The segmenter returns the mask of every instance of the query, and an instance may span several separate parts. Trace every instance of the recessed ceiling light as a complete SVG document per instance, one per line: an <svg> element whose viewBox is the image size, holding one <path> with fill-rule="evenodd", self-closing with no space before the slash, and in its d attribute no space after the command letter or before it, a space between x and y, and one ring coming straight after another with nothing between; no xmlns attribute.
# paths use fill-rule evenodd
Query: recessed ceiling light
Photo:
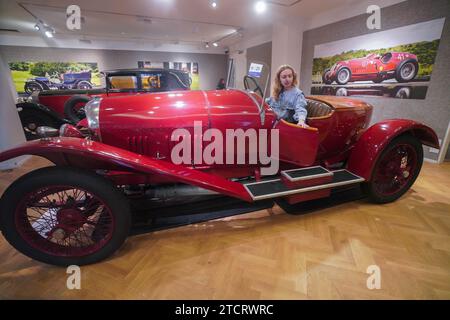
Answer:
<svg viewBox="0 0 450 320"><path fill-rule="evenodd" d="M214 42L213 45L214 47L218 47L220 45L216 42Z"/></svg>
<svg viewBox="0 0 450 320"><path fill-rule="evenodd" d="M257 1L254 6L255 10L258 14L260 14L266 11L267 7L267 5L265 1Z"/></svg>
<svg viewBox="0 0 450 320"><path fill-rule="evenodd" d="M218 7L217 6L217 1L213 1L215 0L211 1L210 0L210 5L214 8Z"/></svg>
<svg viewBox="0 0 450 320"><path fill-rule="evenodd" d="M47 30L46 32L45 30L45 35L49 38L53 38L53 33L52 32Z"/></svg>
<svg viewBox="0 0 450 320"><path fill-rule="evenodd" d="M209 48L209 43L208 42L205 44L205 48Z"/></svg>

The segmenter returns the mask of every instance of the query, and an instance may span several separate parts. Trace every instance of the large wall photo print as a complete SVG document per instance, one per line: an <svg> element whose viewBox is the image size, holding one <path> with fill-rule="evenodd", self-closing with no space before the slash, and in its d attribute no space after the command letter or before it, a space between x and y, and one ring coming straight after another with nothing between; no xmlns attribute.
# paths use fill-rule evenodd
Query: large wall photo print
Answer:
<svg viewBox="0 0 450 320"><path fill-rule="evenodd" d="M425 22L337 41L316 45L314 51L313 69L311 95L360 96L372 96L411 99L425 99L433 69L445 20L443 18Z"/></svg>
<svg viewBox="0 0 450 320"><path fill-rule="evenodd" d="M97 63L65 62L31 61L16 61L9 63L13 81L18 94L29 95L34 91L51 90L82 89L90 89L101 85L101 78Z"/></svg>

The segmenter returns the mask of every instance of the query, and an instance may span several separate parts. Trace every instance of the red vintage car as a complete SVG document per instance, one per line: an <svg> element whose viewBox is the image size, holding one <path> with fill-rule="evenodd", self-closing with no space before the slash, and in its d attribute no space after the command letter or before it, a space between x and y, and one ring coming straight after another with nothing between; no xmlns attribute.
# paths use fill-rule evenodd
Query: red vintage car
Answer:
<svg viewBox="0 0 450 320"><path fill-rule="evenodd" d="M68 123L75 124L85 116L83 106L93 97L118 96L130 95L138 93L145 93L169 91L182 90L190 90L191 80L188 73L180 70L151 68L147 69L122 69L106 71L102 72L105 80L105 87L92 89L42 90L37 90L32 93L31 97L31 101L24 102L16 104L27 141L39 138L35 130L40 126L47 126L58 128L63 124Z"/></svg>
<svg viewBox="0 0 450 320"><path fill-rule="evenodd" d="M85 108L87 117L76 126L68 124L62 126L58 136L49 128L39 128L42 139L28 142L0 153L0 162L24 155L35 155L49 159L55 166L39 169L25 175L10 185L0 200L0 226L5 239L19 251L33 259L56 265L83 265L97 262L113 254L126 239L136 210L160 211L174 203L187 201L191 207L201 199L237 199L243 203L257 203L282 199L291 204L328 197L333 190L349 186L361 186L372 200L378 203L394 201L409 189L419 174L423 159L423 144L439 149L439 142L433 130L425 125L414 121L401 119L383 121L368 127L372 112L372 106L364 102L348 98L316 96L308 97L308 128L304 128L277 118L275 113L253 92L237 90L215 91L183 91L119 97L106 97L88 102ZM251 135L240 145L232 140L226 140L226 148L215 148L214 156L228 161L209 162L203 158L196 159L197 149L193 148L194 159L183 164L173 160L174 151L182 140L172 139L180 129L183 134L190 133L186 153L190 153L192 144L206 151L218 138L234 131L267 133L272 161L279 164L269 177L262 171L272 164L262 160L227 163L243 154L249 160L256 151L249 148ZM267 151L259 144L259 156ZM277 154L274 150L276 141L280 147ZM182 206L178 211L188 210L188 206ZM263 140L260 134L258 144Z"/></svg>
<svg viewBox="0 0 450 320"><path fill-rule="evenodd" d="M330 68L325 70L322 76L323 83L331 85L334 81L341 85L345 85L349 82L358 81L371 81L379 83L385 80L394 78L399 82L408 82L413 80L417 75L419 68L417 56L411 53L395 52L389 52L379 55L374 53L370 54L363 58L351 59L352 60L339 61Z"/></svg>

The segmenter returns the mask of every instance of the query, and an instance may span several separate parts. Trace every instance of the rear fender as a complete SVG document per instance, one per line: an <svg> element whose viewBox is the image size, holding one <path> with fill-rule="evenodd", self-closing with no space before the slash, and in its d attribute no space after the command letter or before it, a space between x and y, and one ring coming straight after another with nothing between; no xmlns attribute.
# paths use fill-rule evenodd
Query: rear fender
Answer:
<svg viewBox="0 0 450 320"><path fill-rule="evenodd" d="M370 181L372 171L379 156L386 146L395 138L403 134L409 134L420 140L422 144L439 149L439 141L437 136L433 129L423 124L411 120L399 119L393 119L380 122L372 126L364 132L352 150L348 162L348 170Z"/></svg>
<svg viewBox="0 0 450 320"><path fill-rule="evenodd" d="M69 166L93 170L116 170L155 175L192 185L251 202L253 201L250 196L242 184L230 181L219 176L206 173L179 165L176 165L169 162L154 159L122 149L86 139L61 137L60 138L44 139L27 142L14 148L0 153L0 162L24 155L34 155L43 157L60 166Z"/></svg>
<svg viewBox="0 0 450 320"><path fill-rule="evenodd" d="M22 102L24 103L20 103L16 104L16 108L18 109L19 115L22 110L33 110L44 114L47 115L57 122L61 124L68 123L68 121L59 116L59 114L55 112L51 109L44 105L38 103L26 102Z"/></svg>

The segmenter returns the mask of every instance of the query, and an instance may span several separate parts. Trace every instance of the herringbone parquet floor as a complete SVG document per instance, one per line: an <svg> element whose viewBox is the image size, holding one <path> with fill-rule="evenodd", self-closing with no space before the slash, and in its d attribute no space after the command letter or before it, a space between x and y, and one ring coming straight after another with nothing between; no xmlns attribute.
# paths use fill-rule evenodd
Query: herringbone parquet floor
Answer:
<svg viewBox="0 0 450 320"><path fill-rule="evenodd" d="M385 205L373 205L364 200L352 202L298 216L286 214L278 207L245 215L131 237L114 257L99 264L82 267L81 290L68 290L66 286L67 275L65 269L42 264L19 254L0 236L0 298L90 299L450 299L450 196L448 192L450 185L450 163L439 165L425 163L421 174L412 189L397 202ZM0 174L0 193L18 176L31 169L47 165L44 160L34 158L20 169ZM369 276L366 272L369 265L378 265L381 271L381 289L369 290L366 283Z"/></svg>

